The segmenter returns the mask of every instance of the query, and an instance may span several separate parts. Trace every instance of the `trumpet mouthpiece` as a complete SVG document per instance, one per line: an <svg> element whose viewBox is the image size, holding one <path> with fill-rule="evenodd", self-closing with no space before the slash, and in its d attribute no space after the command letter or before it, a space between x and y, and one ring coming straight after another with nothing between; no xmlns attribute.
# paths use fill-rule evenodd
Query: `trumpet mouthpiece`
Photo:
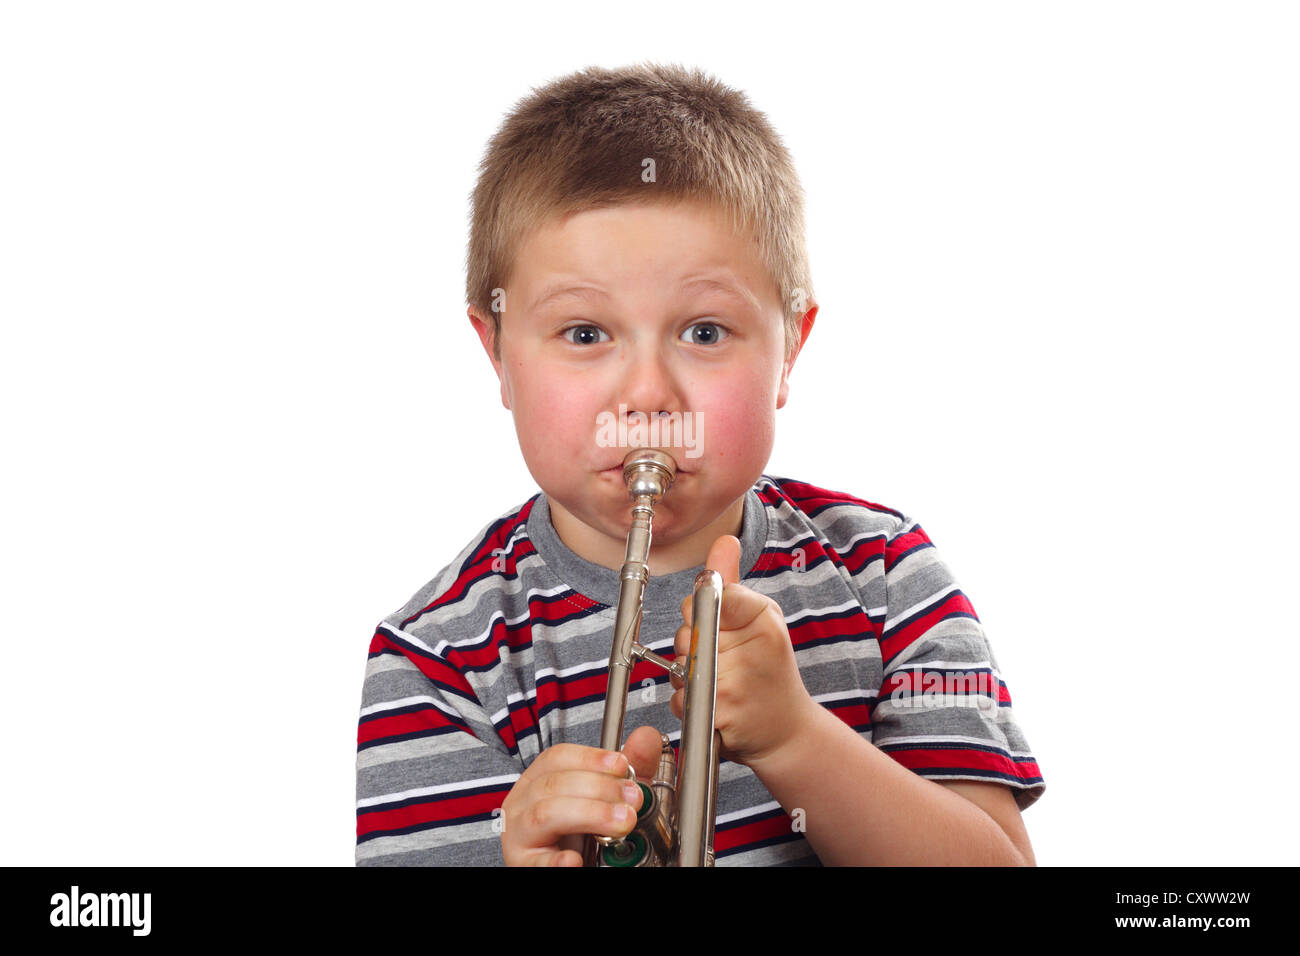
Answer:
<svg viewBox="0 0 1300 956"><path fill-rule="evenodd" d="M649 496L655 504L670 489L677 471L677 465L674 458L666 452L652 449L636 449L629 453L624 460L624 479L627 484L630 498L634 499Z"/></svg>

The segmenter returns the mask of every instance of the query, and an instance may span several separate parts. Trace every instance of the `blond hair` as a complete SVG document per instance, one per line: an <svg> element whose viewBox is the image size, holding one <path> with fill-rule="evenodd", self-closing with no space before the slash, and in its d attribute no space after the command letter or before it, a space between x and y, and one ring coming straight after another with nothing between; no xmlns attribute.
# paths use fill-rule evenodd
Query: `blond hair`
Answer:
<svg viewBox="0 0 1300 956"><path fill-rule="evenodd" d="M518 102L487 145L473 194L467 261L467 301L481 315L491 318L495 355L500 358L500 320L494 295L505 286L520 247L531 233L550 219L589 209L636 202L696 200L711 203L729 213L736 233L757 238L760 258L780 294L785 325L787 359L800 342L800 319L814 298L804 238L803 191L788 152L763 113L753 107L746 96L696 69L646 63L619 69L591 67L553 81ZM653 160L654 182L643 180L646 159Z"/></svg>

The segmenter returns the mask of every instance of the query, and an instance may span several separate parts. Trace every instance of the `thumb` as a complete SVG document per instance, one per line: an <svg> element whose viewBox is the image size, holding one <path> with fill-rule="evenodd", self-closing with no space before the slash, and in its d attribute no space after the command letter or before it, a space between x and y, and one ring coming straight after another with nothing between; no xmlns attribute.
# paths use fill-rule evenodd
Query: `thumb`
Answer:
<svg viewBox="0 0 1300 956"><path fill-rule="evenodd" d="M739 541L734 535L724 535L715 540L709 551L705 564L706 568L717 572L722 576L724 585L740 583L739 565L741 554L741 546Z"/></svg>
<svg viewBox="0 0 1300 956"><path fill-rule="evenodd" d="M717 572L722 576L725 590L722 599L720 619L720 627L724 630L733 630L746 627L768 608L772 600L740 584L739 566L741 547L739 540L733 535L725 535L716 539L709 552L706 567ZM688 628L691 622L687 617ZM680 648L677 653L684 653ZM693 600L691 607L693 613Z"/></svg>
<svg viewBox="0 0 1300 956"><path fill-rule="evenodd" d="M661 750L661 736L659 731L649 726L642 726L633 731L628 737L622 751L631 764L638 778L647 779L653 778L658 768Z"/></svg>

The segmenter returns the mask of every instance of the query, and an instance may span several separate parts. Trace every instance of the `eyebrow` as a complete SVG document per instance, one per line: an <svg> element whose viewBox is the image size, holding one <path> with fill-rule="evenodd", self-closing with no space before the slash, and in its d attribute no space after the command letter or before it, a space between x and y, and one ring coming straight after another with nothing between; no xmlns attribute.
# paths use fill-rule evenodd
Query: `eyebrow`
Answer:
<svg viewBox="0 0 1300 956"><path fill-rule="evenodd" d="M697 286L703 286L709 291L719 292L753 305L757 306L758 302L754 294L745 287L743 283L735 282L706 275L702 276L689 277L680 284L679 289L687 289Z"/></svg>
<svg viewBox="0 0 1300 956"><path fill-rule="evenodd" d="M553 300L569 296L582 297L608 297L604 290L594 286L580 285L565 286L545 289L529 308L530 312L537 309Z"/></svg>
<svg viewBox="0 0 1300 956"><path fill-rule="evenodd" d="M710 275L699 275L685 278L678 286L679 290L688 290L695 287L704 287L706 291L720 293L752 305L758 306L756 298L741 284L723 280ZM593 285L576 284L572 285L564 284L557 287L547 287L530 306L531 312L554 300L570 296L581 298L608 298L608 294L602 289Z"/></svg>

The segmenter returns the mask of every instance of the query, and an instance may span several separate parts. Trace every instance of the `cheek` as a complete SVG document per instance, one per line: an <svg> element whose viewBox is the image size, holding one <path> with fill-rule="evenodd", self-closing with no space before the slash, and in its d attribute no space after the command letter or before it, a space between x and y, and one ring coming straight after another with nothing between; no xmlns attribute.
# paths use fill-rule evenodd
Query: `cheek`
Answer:
<svg viewBox="0 0 1300 956"><path fill-rule="evenodd" d="M600 402L590 380L538 373L531 371L516 378L516 393L517 399L515 421L521 445L525 452L544 458L570 459L574 453L593 443Z"/></svg>
<svg viewBox="0 0 1300 956"><path fill-rule="evenodd" d="M732 382L729 387L710 389L703 419L703 452L715 465L733 463L739 468L763 468L771 451L775 433L775 390L752 378Z"/></svg>

